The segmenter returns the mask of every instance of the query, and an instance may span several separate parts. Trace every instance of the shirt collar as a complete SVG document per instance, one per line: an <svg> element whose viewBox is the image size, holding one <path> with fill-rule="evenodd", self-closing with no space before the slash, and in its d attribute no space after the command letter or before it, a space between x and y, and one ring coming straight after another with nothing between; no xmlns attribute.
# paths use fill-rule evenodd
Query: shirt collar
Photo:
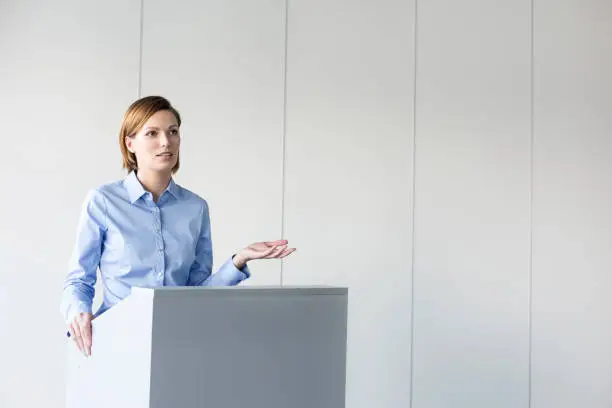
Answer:
<svg viewBox="0 0 612 408"><path fill-rule="evenodd" d="M127 190L130 201L133 204L147 192L142 185L138 179L135 171L131 171L124 180L124 185ZM165 191L168 191L171 195L177 199L179 198L179 191L178 186L172 178L169 184Z"/></svg>
<svg viewBox="0 0 612 408"><path fill-rule="evenodd" d="M179 189L173 178L171 178L170 182L167 188L166 189L175 199L179 199Z"/></svg>

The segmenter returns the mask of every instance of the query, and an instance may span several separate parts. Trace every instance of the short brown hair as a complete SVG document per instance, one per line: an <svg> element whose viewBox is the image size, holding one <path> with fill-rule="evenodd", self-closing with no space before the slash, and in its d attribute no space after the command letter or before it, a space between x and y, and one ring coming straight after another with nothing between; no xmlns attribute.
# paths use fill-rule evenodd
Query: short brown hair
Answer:
<svg viewBox="0 0 612 408"><path fill-rule="evenodd" d="M160 96L148 96L137 100L130 105L123 118L119 134L119 142L123 160L123 168L127 169L128 173L136 171L138 167L135 154L130 152L127 148L125 138L134 136L156 112L164 110L170 111L176 117L179 128L181 125L181 118L179 113L171 104L168 100ZM179 168L179 158L177 155L177 161L171 172L175 173Z"/></svg>

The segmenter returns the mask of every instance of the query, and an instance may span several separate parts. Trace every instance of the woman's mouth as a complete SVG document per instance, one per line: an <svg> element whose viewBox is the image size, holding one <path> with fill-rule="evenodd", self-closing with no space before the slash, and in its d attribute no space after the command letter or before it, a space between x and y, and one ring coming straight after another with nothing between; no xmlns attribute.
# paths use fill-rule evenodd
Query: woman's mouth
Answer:
<svg viewBox="0 0 612 408"><path fill-rule="evenodd" d="M169 152L164 152L159 154L158 154L155 156L159 159L163 161L169 161L173 159L174 154Z"/></svg>

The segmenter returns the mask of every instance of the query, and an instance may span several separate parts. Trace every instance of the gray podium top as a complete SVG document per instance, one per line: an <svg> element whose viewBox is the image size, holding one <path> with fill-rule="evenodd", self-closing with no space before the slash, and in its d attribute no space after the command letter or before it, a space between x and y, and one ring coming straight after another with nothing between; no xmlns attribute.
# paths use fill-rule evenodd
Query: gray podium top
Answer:
<svg viewBox="0 0 612 408"><path fill-rule="evenodd" d="M135 287L131 289L134 291L150 291L156 294L164 294L162 295L190 292L195 292L202 296L217 295L217 294L228 295L249 295L263 296L276 295L297 296L324 295L346 295L348 291L347 287L326 286L242 286L237 286L202 287L182 286L168 286L153 288L141 288Z"/></svg>

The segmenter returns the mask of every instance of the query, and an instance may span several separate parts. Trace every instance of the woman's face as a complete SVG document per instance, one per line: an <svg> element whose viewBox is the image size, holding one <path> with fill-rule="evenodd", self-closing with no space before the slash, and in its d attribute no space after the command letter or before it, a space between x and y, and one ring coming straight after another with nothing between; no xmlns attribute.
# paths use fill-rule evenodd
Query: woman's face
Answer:
<svg viewBox="0 0 612 408"><path fill-rule="evenodd" d="M172 112L165 110L156 112L134 136L126 138L126 144L129 151L135 153L139 170L144 169L151 171L162 172L170 172L177 163L180 144L180 133L177 119Z"/></svg>

